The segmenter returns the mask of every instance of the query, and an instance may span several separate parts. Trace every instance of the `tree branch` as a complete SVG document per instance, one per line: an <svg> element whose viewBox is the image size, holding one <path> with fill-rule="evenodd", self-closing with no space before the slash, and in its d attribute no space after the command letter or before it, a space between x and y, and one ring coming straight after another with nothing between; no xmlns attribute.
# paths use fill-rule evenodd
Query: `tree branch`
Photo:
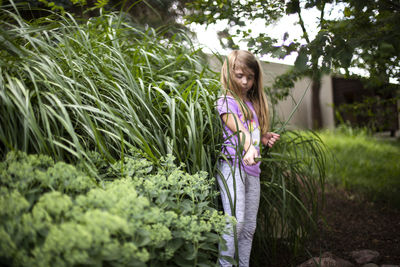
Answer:
<svg viewBox="0 0 400 267"><path fill-rule="evenodd" d="M320 25L321 29L325 27L323 27L324 23L324 15L325 9L324 11L325 7L325 1L322 1L320 20Z"/></svg>
<svg viewBox="0 0 400 267"><path fill-rule="evenodd" d="M305 27L304 22L301 15L301 8L299 8L297 12L299 19L299 23L302 29L303 33L303 35L308 45L309 43L310 45L310 42L307 31Z"/></svg>

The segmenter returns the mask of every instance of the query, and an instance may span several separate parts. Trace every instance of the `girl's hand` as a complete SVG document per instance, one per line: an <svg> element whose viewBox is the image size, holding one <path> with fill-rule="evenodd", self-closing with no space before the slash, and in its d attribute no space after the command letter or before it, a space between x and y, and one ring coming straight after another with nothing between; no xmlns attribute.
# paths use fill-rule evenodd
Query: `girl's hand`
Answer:
<svg viewBox="0 0 400 267"><path fill-rule="evenodd" d="M249 149L248 149L243 158L243 164L249 166L254 165L256 164L255 159L258 155L258 151L256 149L253 145L250 145Z"/></svg>
<svg viewBox="0 0 400 267"><path fill-rule="evenodd" d="M272 132L267 132L269 133L264 134L261 139L262 143L266 146L272 147L276 141L278 141L280 139L280 135L276 133Z"/></svg>

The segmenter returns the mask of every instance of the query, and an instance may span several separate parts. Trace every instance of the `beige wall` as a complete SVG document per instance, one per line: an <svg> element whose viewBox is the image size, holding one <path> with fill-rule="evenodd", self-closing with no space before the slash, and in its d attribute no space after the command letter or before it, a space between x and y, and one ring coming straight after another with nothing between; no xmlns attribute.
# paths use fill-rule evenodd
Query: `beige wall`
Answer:
<svg viewBox="0 0 400 267"><path fill-rule="evenodd" d="M277 114L281 120L286 121L299 102L300 104L287 125L291 128L312 129L311 106L311 80L307 78L303 78L295 83L295 87L291 89L291 95L286 99L279 102L275 109ZM322 77L321 86L320 99L323 123L323 128L334 128L333 100L332 91L332 80L330 75L326 75ZM263 69L265 78L263 82L267 85L271 85L275 77L286 72L291 66L282 64L266 62L262 62Z"/></svg>
<svg viewBox="0 0 400 267"><path fill-rule="evenodd" d="M291 113L304 94L305 96L290 120L287 128L298 129L296 128L305 129L312 129L311 110L311 84L310 79L305 78L296 82L294 87L291 91L291 95L283 101L281 101L274 107L275 113L282 121L286 121L289 117ZM330 74L322 77L321 86L320 99L323 122L323 128L334 128L333 98L332 93L332 80ZM291 66L282 64L266 62L262 62L264 77L264 84L268 86L272 84L275 77L285 73ZM210 67L214 70L218 72L220 71L221 65L220 61L214 56L209 56Z"/></svg>

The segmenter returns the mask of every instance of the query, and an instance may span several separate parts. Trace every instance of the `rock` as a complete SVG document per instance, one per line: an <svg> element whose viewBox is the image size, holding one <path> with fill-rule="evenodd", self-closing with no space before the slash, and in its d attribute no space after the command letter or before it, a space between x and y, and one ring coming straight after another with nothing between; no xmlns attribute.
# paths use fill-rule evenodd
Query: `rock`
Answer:
<svg viewBox="0 0 400 267"><path fill-rule="evenodd" d="M340 258L336 256L329 252L325 252L319 257L314 257L299 265L297 266L300 267L349 267L353 267L354 265L350 262Z"/></svg>
<svg viewBox="0 0 400 267"><path fill-rule="evenodd" d="M369 263L362 265L362 267L379 267L377 264L373 263Z"/></svg>
<svg viewBox="0 0 400 267"><path fill-rule="evenodd" d="M335 260L331 258L323 258L313 257L307 261L297 266L300 267L338 267L338 266Z"/></svg>
<svg viewBox="0 0 400 267"><path fill-rule="evenodd" d="M371 250L366 249L362 250L352 251L350 254L351 257L357 264L361 265L377 261L380 255L379 252Z"/></svg>
<svg viewBox="0 0 400 267"><path fill-rule="evenodd" d="M381 267L400 267L399 265L393 265L383 264L385 265L381 265Z"/></svg>

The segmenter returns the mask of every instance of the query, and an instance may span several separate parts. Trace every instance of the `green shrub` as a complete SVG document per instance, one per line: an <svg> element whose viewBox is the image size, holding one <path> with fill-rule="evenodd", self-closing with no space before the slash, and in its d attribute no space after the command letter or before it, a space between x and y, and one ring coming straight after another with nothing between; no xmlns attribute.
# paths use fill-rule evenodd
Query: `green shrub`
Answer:
<svg viewBox="0 0 400 267"><path fill-rule="evenodd" d="M172 156L161 160L162 166L155 170L150 162L136 155L126 158L124 163L117 163L125 168L110 169L110 180L100 187L89 177L75 167L61 162L55 163L47 156L29 156L20 152L11 152L0 166L0 260L1 265L26 266L72 266L76 265L141 266L211 266L216 264L219 240L226 224L226 217L209 207L211 198L216 197L209 193L212 183L205 172L190 175L174 165Z"/></svg>

